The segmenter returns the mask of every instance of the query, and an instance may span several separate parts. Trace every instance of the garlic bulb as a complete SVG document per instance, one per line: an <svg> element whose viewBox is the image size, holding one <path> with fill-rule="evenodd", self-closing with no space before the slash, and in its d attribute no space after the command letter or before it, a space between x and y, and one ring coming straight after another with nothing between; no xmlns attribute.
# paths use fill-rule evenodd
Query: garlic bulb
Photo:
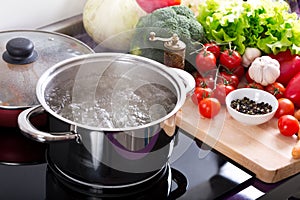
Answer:
<svg viewBox="0 0 300 200"><path fill-rule="evenodd" d="M269 84L274 83L279 76L280 74L280 66L279 62L275 59L273 59L269 56L260 56L262 57L258 57L253 61L248 70L249 70L249 74L250 78L254 80L255 82L259 83L264 86L268 85Z"/></svg>
<svg viewBox="0 0 300 200"><path fill-rule="evenodd" d="M245 51L242 57L242 66L247 67L249 67L254 60L256 58L261 56L261 51L259 49L255 48L246 47Z"/></svg>

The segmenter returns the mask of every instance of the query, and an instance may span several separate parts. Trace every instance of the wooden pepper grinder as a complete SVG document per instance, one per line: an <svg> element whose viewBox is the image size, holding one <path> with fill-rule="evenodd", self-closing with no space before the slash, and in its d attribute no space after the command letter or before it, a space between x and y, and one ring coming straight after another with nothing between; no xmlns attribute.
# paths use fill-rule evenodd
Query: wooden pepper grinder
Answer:
<svg viewBox="0 0 300 200"><path fill-rule="evenodd" d="M177 34L173 34L173 36L169 38L166 38L156 37L156 35L153 31L152 33L151 31L149 39L151 41L160 41L164 42L164 63L165 65L170 67L184 69L185 63L185 56L186 44L180 40Z"/></svg>

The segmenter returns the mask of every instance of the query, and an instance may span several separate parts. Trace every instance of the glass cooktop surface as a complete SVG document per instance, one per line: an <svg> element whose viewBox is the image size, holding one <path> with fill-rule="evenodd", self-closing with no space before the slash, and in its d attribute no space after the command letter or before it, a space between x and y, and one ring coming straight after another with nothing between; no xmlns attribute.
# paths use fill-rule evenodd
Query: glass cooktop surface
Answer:
<svg viewBox="0 0 300 200"><path fill-rule="evenodd" d="M175 139L175 145L171 156L168 165L170 169L159 182L155 182L144 194L150 194L162 192L167 193L165 197L170 199L176 197L176 199L203 199L207 200L212 199L231 199L235 196L242 196L241 192L249 183L253 177L248 173L226 160L221 156L207 148L198 141L192 138L180 130ZM9 162L0 157L1 161L0 170L0 199L51 199L63 197L65 199L105 199L100 196L96 197L91 194L82 194L82 191L77 191L73 188L65 187L65 184L56 175L47 163L43 157L37 157L38 160L25 163L15 163L10 160ZM10 135L25 141L19 152L23 152L29 147L25 145L28 141L32 147L32 141L16 131ZM254 199L262 195L262 193L256 192L249 192L247 198ZM17 154L18 152L14 152L9 149L5 149L6 153ZM27 152L34 155L38 149L34 149ZM9 142L14 146L15 141L11 139L5 143ZM141 199L148 199L141 196L137 195ZM162 185L169 184L168 188ZM1 134L0 138L4 136L6 134ZM176 192L180 194L172 195ZM28 153L22 156L28 156ZM16 157L15 154L10 157ZM43 147L40 151L44 151ZM252 197L248 196L252 193Z"/></svg>

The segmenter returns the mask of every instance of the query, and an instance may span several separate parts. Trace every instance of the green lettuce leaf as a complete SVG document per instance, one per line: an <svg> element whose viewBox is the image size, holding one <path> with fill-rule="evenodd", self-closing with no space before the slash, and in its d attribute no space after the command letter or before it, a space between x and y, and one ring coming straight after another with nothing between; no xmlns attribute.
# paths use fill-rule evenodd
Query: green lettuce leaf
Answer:
<svg viewBox="0 0 300 200"><path fill-rule="evenodd" d="M207 0L199 6L199 12L197 19L202 25L205 30L207 39L222 43L227 43L231 42L242 55L247 47L256 47L267 54L272 53L276 54L281 51L289 49L293 52L299 52L300 42L300 24L296 13L290 13L288 4L282 1L278 1L266 0L262 1L252 0L245 1L235 0L228 1L212 0Z"/></svg>

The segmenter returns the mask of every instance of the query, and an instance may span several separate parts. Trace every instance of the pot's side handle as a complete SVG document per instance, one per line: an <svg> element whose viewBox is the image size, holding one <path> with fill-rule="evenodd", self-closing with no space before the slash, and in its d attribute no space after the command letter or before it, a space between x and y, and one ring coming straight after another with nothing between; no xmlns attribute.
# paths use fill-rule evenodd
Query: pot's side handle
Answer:
<svg viewBox="0 0 300 200"><path fill-rule="evenodd" d="M196 84L195 81L194 77L191 74L184 70L177 68L169 68L173 70L177 73L177 74L182 80L186 88L186 96L188 96L192 95Z"/></svg>
<svg viewBox="0 0 300 200"><path fill-rule="evenodd" d="M41 142L62 141L70 140L79 139L79 135L71 132L51 133L52 134L38 130L36 127L34 127L30 121L30 116L45 112L43 107L40 105L41 106L36 106L25 110L20 113L18 117L18 124L21 131L24 135L36 141Z"/></svg>

